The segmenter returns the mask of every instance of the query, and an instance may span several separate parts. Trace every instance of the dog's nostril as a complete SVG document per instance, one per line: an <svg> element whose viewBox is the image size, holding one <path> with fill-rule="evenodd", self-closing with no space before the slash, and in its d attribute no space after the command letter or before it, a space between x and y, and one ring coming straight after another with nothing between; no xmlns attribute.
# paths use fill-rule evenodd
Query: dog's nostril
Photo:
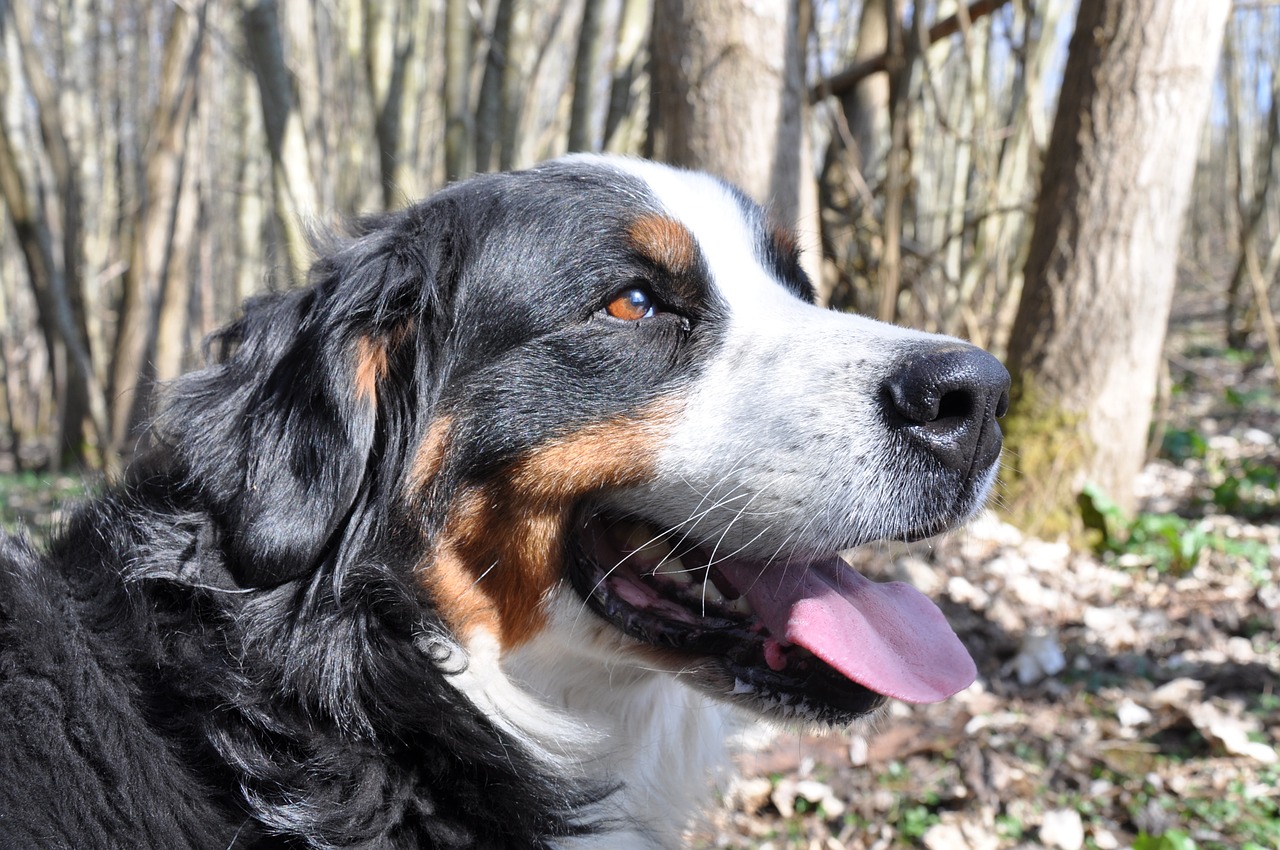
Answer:
<svg viewBox="0 0 1280 850"><path fill-rule="evenodd" d="M1007 412L1009 379L1005 369L994 357L975 347L953 343L914 350L882 385L887 421L918 447L925 450L948 467L964 470L985 469L998 455L1001 445L1001 433L995 419Z"/></svg>
<svg viewBox="0 0 1280 850"><path fill-rule="evenodd" d="M974 413L974 404L972 396L964 389L945 393L940 400L935 421L956 418L966 418Z"/></svg>

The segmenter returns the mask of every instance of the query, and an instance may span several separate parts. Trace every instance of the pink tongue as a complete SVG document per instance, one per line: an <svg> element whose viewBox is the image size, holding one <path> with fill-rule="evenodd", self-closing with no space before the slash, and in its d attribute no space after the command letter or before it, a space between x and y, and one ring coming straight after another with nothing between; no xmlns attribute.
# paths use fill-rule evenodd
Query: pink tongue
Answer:
<svg viewBox="0 0 1280 850"><path fill-rule="evenodd" d="M745 595L771 634L807 649L849 679L876 692L907 702L924 703L940 701L971 685L977 674L974 662L935 604L910 585L898 582L880 584L867 579L835 557L829 562L772 567L760 574L760 566L725 562L717 566L737 588L747 588Z"/></svg>

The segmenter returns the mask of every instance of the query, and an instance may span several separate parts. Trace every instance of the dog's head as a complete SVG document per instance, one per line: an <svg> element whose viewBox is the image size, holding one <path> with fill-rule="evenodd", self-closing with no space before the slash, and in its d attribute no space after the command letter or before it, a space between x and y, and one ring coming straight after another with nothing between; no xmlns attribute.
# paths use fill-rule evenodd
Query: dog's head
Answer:
<svg viewBox="0 0 1280 850"><path fill-rule="evenodd" d="M264 587L374 563L398 572L465 648L489 647L504 661L537 658L674 672L708 693L768 713L844 723L888 697L939 700L971 682L974 666L936 607L904 584L873 584L843 564L836 553L874 540L924 538L963 521L981 506L995 473L1008 375L992 357L964 343L817 308L790 235L740 193L713 178L632 160L577 156L522 173L475 178L405 211L372 222L317 263L311 287L257 303L224 337L225 359L177 393L169 418L179 451L223 530L231 573L243 586Z"/></svg>

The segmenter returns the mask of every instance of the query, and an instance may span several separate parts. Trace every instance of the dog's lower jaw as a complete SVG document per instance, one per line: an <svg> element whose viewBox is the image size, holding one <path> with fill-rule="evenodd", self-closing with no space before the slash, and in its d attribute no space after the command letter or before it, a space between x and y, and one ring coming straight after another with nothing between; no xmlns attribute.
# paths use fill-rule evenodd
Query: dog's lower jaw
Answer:
<svg viewBox="0 0 1280 850"><path fill-rule="evenodd" d="M708 780L728 765L727 740L735 727L738 711L687 686L668 671L638 667L635 655L623 652L623 636L597 618L566 584L544 601L549 613L547 629L526 644L502 653L484 632L469 641L465 671L453 677L455 685L546 765L548 772L613 791L579 820L600 826L597 833L561 841L554 846L567 850L605 847L620 850L663 850L683 846L682 835L711 798L714 787Z"/></svg>

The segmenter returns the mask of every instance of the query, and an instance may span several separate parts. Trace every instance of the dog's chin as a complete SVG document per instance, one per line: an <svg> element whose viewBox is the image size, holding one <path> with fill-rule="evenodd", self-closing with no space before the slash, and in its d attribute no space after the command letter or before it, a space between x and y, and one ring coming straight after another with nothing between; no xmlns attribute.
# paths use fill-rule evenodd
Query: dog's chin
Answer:
<svg viewBox="0 0 1280 850"><path fill-rule="evenodd" d="M624 634L645 655L645 664L658 664L709 695L773 719L844 726L877 710L890 696L912 702L936 702L969 685L977 673L974 664L936 607L908 585L871 583L834 555L802 555L788 550L771 559L754 559L719 551L714 541L697 541L639 518L596 509L584 509L570 553L569 576L576 591L598 615ZM915 531L934 533L932 526Z"/></svg>

